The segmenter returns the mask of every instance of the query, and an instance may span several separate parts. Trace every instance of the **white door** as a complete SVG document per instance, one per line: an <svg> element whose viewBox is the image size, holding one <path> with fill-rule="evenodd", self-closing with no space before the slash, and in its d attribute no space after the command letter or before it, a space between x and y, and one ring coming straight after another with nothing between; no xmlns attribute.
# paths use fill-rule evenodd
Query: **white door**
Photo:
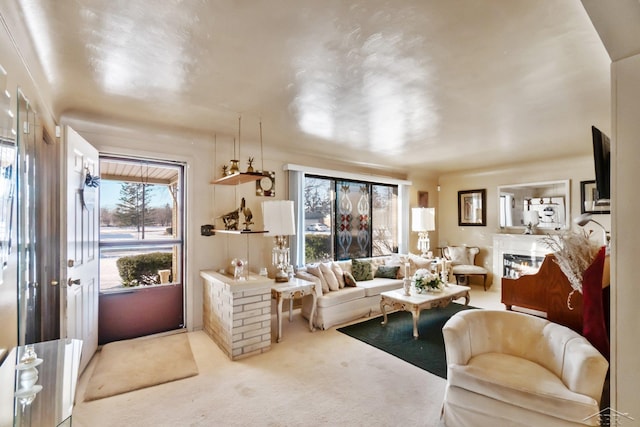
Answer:
<svg viewBox="0 0 640 427"><path fill-rule="evenodd" d="M65 337L83 340L80 372L82 372L97 349L98 341L99 252L98 246L99 238L99 215L98 188L88 186L83 183L88 175L99 177L98 151L68 125L65 130L66 174L66 280L64 284L66 291L66 309L63 316L62 333Z"/></svg>

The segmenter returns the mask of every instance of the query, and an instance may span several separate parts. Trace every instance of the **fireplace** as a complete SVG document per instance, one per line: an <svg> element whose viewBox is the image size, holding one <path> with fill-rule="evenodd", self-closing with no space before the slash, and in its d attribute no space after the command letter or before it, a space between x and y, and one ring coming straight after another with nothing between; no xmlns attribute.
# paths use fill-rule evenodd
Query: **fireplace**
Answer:
<svg viewBox="0 0 640 427"><path fill-rule="evenodd" d="M493 237L493 265L494 281L493 285L501 288L501 281L502 277L516 278L524 274L534 274L540 266L546 254L552 252L542 241L543 236L537 235L511 234L495 234Z"/></svg>

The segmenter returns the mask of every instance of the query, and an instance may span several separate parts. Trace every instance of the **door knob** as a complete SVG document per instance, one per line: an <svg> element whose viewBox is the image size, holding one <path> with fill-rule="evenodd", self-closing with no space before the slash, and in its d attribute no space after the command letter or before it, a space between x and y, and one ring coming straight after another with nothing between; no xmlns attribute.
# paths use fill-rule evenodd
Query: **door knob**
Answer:
<svg viewBox="0 0 640 427"><path fill-rule="evenodd" d="M78 285L80 284L81 280L79 279L72 280L70 277L68 280L68 286L70 287L75 284Z"/></svg>

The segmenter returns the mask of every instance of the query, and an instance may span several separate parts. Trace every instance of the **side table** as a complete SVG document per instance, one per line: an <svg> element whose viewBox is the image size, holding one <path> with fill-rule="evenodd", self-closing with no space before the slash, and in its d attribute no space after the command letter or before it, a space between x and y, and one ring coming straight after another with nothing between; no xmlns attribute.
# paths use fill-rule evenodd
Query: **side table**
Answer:
<svg viewBox="0 0 640 427"><path fill-rule="evenodd" d="M277 342L280 342L282 337L282 307L284 299L289 299L289 321L292 322L292 314L293 300L297 298L301 298L307 295L312 295L313 299L312 311L309 320L309 327L310 331L314 331L313 321L315 313L317 298L315 287L315 283L294 277L289 279L289 282L281 283L274 285L271 289L271 293L272 299L275 299L277 304L277 321L278 325L277 336Z"/></svg>

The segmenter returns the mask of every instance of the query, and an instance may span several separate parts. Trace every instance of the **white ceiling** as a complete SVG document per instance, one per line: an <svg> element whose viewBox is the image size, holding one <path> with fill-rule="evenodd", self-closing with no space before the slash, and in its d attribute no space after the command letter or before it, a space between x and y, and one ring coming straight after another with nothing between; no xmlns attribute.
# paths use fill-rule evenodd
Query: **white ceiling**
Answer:
<svg viewBox="0 0 640 427"><path fill-rule="evenodd" d="M15 0L1 6L0 11L29 67L46 78L54 115L119 123L136 123L165 129L193 131L237 137L238 116L242 116L242 139L258 140L258 121L263 123L265 146L327 158L339 158L399 171L414 167L440 172L591 153L591 124L610 134L610 60L580 0L365 0L355 1L333 0L162 0Z"/></svg>

